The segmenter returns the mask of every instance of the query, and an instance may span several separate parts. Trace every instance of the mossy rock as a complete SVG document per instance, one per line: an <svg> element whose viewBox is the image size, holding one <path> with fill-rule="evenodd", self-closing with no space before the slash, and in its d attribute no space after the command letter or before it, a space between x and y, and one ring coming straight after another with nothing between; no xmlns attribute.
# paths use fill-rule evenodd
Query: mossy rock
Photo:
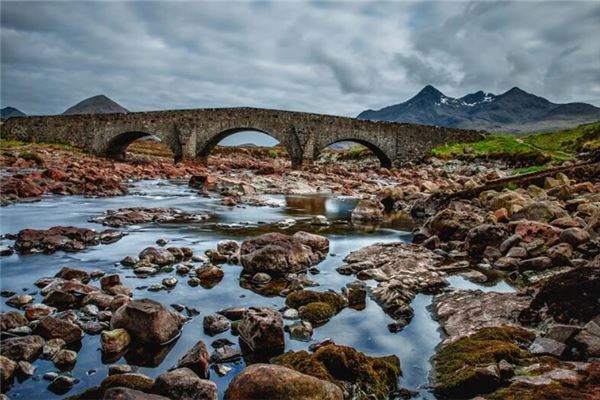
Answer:
<svg viewBox="0 0 600 400"><path fill-rule="evenodd" d="M299 315L303 320L307 320L314 325L321 325L327 322L332 317L335 315L335 311L330 304L323 302L312 302L299 308Z"/></svg>
<svg viewBox="0 0 600 400"><path fill-rule="evenodd" d="M592 400L594 397L585 393L579 388L570 388L557 383L545 385L531 385L524 383L518 383L506 388L501 389L486 397L488 400Z"/></svg>
<svg viewBox="0 0 600 400"><path fill-rule="evenodd" d="M440 395L460 398L471 397L478 394L493 392L501 383L500 379L489 373L486 367L497 364L503 359L514 364L520 364L526 359L531 357L530 353L522 348L529 345L535 337L533 333L517 327L502 326L504 327L484 328L469 336L461 338L442 347L435 356L434 363L436 378L435 390Z"/></svg>
<svg viewBox="0 0 600 400"><path fill-rule="evenodd" d="M383 357L370 357L350 347L333 344L328 344L317 349L315 353L311 354L305 351L288 352L271 360L272 363L283 365L309 375L329 381L343 388L342 382L351 382L356 388L355 399L365 399L374 397L380 399L387 399L390 393L398 388L398 379L401 374L400 361L395 355Z"/></svg>
<svg viewBox="0 0 600 400"><path fill-rule="evenodd" d="M347 299L342 295L337 293L326 291L328 292L320 292L309 290L299 290L291 293L286 297L286 305L291 308L299 309L300 307L316 302L321 302L329 304L335 311L337 313L347 306Z"/></svg>
<svg viewBox="0 0 600 400"><path fill-rule="evenodd" d="M110 375L101 382L100 387L100 393L102 394L111 387L124 387L145 392L149 392L154 384L154 380L151 378L145 375L137 373L126 373L124 374Z"/></svg>

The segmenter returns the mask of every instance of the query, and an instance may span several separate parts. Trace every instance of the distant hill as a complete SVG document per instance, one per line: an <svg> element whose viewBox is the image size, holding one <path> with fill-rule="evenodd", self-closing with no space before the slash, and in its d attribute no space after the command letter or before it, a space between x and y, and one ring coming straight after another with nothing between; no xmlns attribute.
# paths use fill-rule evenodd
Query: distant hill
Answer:
<svg viewBox="0 0 600 400"><path fill-rule="evenodd" d="M548 131L573 127L585 123L594 122L600 119L600 108L584 103L556 104L515 87L500 95L480 91L458 98L448 97L432 86L428 85L408 101L377 110L367 110L360 113L357 118L373 120L404 122L451 127L483 130L491 132L508 133L522 133L538 131Z"/></svg>
<svg viewBox="0 0 600 400"><path fill-rule="evenodd" d="M88 114L118 113L126 113L128 110L104 95L97 95L86 99L67 109L62 115Z"/></svg>
<svg viewBox="0 0 600 400"><path fill-rule="evenodd" d="M0 118L4 119L12 117L26 116L26 114L17 109L13 107L5 107L0 110Z"/></svg>

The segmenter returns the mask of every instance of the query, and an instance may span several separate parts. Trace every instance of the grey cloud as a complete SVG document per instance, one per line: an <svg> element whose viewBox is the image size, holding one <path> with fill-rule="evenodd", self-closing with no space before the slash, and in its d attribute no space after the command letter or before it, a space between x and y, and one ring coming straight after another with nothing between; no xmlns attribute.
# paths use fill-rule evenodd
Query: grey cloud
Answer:
<svg viewBox="0 0 600 400"><path fill-rule="evenodd" d="M32 114L58 113L86 97L102 92L132 110L204 107L249 106L278 108L353 116L367 108L376 108L406 100L427 84L434 84L449 95L461 95L474 90L501 92L516 85L555 101L586 100L600 105L600 55L595 38L599 36L600 5L596 3L511 3L305 2L1 2L1 31L0 100L3 106L10 105Z"/></svg>

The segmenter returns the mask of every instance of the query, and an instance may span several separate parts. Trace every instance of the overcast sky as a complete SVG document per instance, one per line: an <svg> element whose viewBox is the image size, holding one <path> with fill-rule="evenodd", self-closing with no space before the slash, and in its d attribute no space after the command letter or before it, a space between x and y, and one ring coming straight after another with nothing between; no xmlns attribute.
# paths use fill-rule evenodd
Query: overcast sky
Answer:
<svg viewBox="0 0 600 400"><path fill-rule="evenodd" d="M408 100L425 85L431 84L455 98L480 89L498 94L515 86L557 102L584 101L600 106L600 2L491 3L385 2L272 3L264 2L178 2L174 3L142 2L81 3L69 2L13 2L1 1L1 104L16 107L29 114L55 114L89 96L103 93L132 111L181 108L252 106L354 116L368 107L374 109Z"/></svg>

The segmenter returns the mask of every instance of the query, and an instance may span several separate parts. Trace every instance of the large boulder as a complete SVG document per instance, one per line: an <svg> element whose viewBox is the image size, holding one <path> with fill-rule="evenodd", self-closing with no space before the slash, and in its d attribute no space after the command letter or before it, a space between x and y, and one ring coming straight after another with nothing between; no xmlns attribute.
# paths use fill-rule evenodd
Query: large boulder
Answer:
<svg viewBox="0 0 600 400"><path fill-rule="evenodd" d="M260 308L250 307L244 315L238 326L240 337L253 351L267 351L284 348L284 339L283 318L279 312L270 308Z"/></svg>
<svg viewBox="0 0 600 400"><path fill-rule="evenodd" d="M280 365L260 364L255 364L246 368L231 381L225 394L225 400L253 400L276 399L299 400L343 400L343 392L335 385L331 383Z"/></svg>
<svg viewBox="0 0 600 400"><path fill-rule="evenodd" d="M321 261L325 256L322 251L322 242L306 235L300 234L302 236L289 236L278 233L268 233L243 242L240 250L241 260L244 271L250 274L254 274L260 272L265 272L272 276L298 272L305 270ZM313 244L315 248L311 247Z"/></svg>
<svg viewBox="0 0 600 400"><path fill-rule="evenodd" d="M147 260L151 263L161 266L171 265L176 261L175 257L171 252L166 249L162 248L148 247L140 252L138 256L140 260Z"/></svg>
<svg viewBox="0 0 600 400"><path fill-rule="evenodd" d="M354 393L362 393L357 398L388 398L391 392L398 388L398 379L401 374L400 361L397 356L370 357L350 347L338 345L330 341L321 344L313 354L303 351L290 351L272 359L272 363L281 365L332 383L345 389L345 383L349 381L354 387Z"/></svg>
<svg viewBox="0 0 600 400"><path fill-rule="evenodd" d="M188 368L194 372L199 377L205 379L209 379L209 359L210 357L206 346L202 340L200 340L178 360L175 368Z"/></svg>
<svg viewBox="0 0 600 400"><path fill-rule="evenodd" d="M63 339L67 344L80 342L82 337L83 333L80 327L70 322L50 316L49 316L42 319L35 328L33 332L47 340L58 338Z"/></svg>
<svg viewBox="0 0 600 400"><path fill-rule="evenodd" d="M45 341L41 336L35 335L30 335L28 336L11 338L2 340L1 345L2 351L2 355L11 359L12 360L17 362L22 360L27 361L35 360L41 354Z"/></svg>
<svg viewBox="0 0 600 400"><path fill-rule="evenodd" d="M511 219L515 221L522 219L544 222L549 222L559 218L568 217L568 213L556 203L548 201L536 201L538 202L533 202L526 205L521 209L512 215Z"/></svg>
<svg viewBox="0 0 600 400"><path fill-rule="evenodd" d="M161 304L153 300L148 299L132 300L115 311L111 319L111 325L112 329L121 328L125 329L131 337L134 344L162 344L170 341L179 335L182 324L181 319L173 312L167 309Z"/></svg>
<svg viewBox="0 0 600 400"><path fill-rule="evenodd" d="M507 232L501 224L483 224L469 230L469 231L466 237L467 248L470 254L474 256L482 256L484 251L488 246L497 247L505 240L508 235Z"/></svg>
<svg viewBox="0 0 600 400"><path fill-rule="evenodd" d="M483 218L477 214L474 213L467 210L455 210L451 208L447 208L442 210L433 216L426 222L425 226L430 233L439 237L442 241L457 240L464 240L469 230L483 223Z"/></svg>
<svg viewBox="0 0 600 400"><path fill-rule="evenodd" d="M152 388L152 392L159 394L173 400L217 400L217 387L214 382L204 379L199 378L193 371L187 368L179 368L162 374L157 377Z"/></svg>

